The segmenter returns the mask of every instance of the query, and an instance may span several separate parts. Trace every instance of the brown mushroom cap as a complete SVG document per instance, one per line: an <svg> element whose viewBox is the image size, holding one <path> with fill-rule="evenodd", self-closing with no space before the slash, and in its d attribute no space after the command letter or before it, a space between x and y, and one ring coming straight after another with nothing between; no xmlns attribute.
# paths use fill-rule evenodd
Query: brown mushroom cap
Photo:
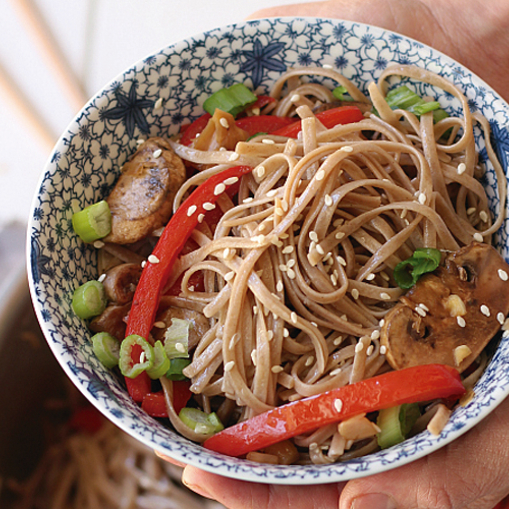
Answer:
<svg viewBox="0 0 509 509"><path fill-rule="evenodd" d="M385 346L388 363L395 369L432 363L439 363L451 366L462 372L473 362L500 328L509 312L509 267L499 253L490 245L475 242L447 256L443 264L434 273L423 276L417 283L386 316L381 332L381 344Z"/></svg>

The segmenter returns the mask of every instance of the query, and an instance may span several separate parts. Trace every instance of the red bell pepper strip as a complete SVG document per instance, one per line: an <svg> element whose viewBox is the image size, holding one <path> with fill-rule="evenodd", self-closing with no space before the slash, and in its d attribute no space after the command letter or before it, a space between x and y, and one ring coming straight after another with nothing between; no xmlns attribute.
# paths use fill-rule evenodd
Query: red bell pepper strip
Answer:
<svg viewBox="0 0 509 509"><path fill-rule="evenodd" d="M260 109L269 104L272 103L276 102L276 99L270 96L266 96L262 95L261 96L257 96L257 100L252 104L248 106L244 112L251 110L252 111L256 109Z"/></svg>
<svg viewBox="0 0 509 509"><path fill-rule="evenodd" d="M426 401L434 399L455 396L459 397L465 393L465 389L456 370L445 365L431 364L386 373L378 376L281 406L225 429L206 440L203 445L208 449L231 456L242 456L249 452L255 451L326 425L342 421L363 413L367 413L407 403Z"/></svg>
<svg viewBox="0 0 509 509"><path fill-rule="evenodd" d="M144 398L141 407L149 416L160 418L167 418L168 416L164 394L163 390L158 392L146 394ZM182 381L173 381L173 405L176 413L178 414L182 408L184 408L192 395L190 388L191 382L187 380Z"/></svg>
<svg viewBox="0 0 509 509"><path fill-rule="evenodd" d="M197 134L201 133L206 126L211 116L209 113L205 113L185 128L179 141L180 144L184 145L189 146L196 137Z"/></svg>
<svg viewBox="0 0 509 509"><path fill-rule="evenodd" d="M328 129L340 124L345 124L362 121L365 118L362 112L357 106L351 105L346 105L324 111L316 114L316 118ZM275 135L284 136L292 138L297 138L298 134L301 130L301 121L295 122L295 123L277 130L270 132L270 134Z"/></svg>
<svg viewBox="0 0 509 509"><path fill-rule="evenodd" d="M131 309L129 313L126 331L126 337L133 333L147 339L152 328L159 303L160 297L170 275L174 263L199 221L199 215L208 212L202 207L205 202L214 204L220 194L236 183L240 177L252 171L252 167L246 166L236 166L225 170L213 176L196 188L182 204L169 221L153 251L152 256L155 261L149 261L143 270L135 292ZM150 379L144 371L139 377L131 379L126 378L126 382L129 393L135 401L142 402L145 395L150 392ZM132 354L133 362L139 362L139 353L133 348Z"/></svg>
<svg viewBox="0 0 509 509"><path fill-rule="evenodd" d="M251 136L260 133L270 133L297 122L296 118L287 117L283 117L272 115L258 115L254 116L250 116L241 118L235 121L236 126L244 130Z"/></svg>

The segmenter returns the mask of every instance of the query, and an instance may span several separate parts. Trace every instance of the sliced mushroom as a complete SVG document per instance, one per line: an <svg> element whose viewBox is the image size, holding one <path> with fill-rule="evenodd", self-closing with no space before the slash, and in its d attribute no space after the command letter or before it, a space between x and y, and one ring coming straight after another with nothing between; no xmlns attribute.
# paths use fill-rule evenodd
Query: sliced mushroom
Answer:
<svg viewBox="0 0 509 509"><path fill-rule="evenodd" d="M156 325L159 321L162 325L163 321L165 325L164 327L156 327L152 330L152 334L155 340L160 340L164 342L164 336L166 328L172 325L171 318L177 318L189 321L193 324L189 331L189 348L193 349L208 330L210 327L208 319L201 313L193 310L178 307L174 306L170 306L163 311L159 312L156 318Z"/></svg>
<svg viewBox="0 0 509 509"><path fill-rule="evenodd" d="M161 138L151 138L142 144L128 162L124 164L121 174L114 188L107 199L112 215L112 231L103 241L119 244L131 244L146 237L153 231L166 224L171 215L173 198L186 178L186 170L183 162L174 152L168 143Z"/></svg>
<svg viewBox="0 0 509 509"><path fill-rule="evenodd" d="M111 304L107 306L103 313L92 320L89 325L90 329L94 332L107 332L119 340L122 341L125 336L127 318L131 305L130 301L129 303L122 305Z"/></svg>
<svg viewBox="0 0 509 509"><path fill-rule="evenodd" d="M395 369L432 363L440 363L454 367L462 372L473 362L500 328L509 311L509 267L499 253L490 245L475 242L447 256L443 264L434 273L423 276L412 289L407 292L387 315L381 331L381 344L385 346L388 363Z"/></svg>
<svg viewBox="0 0 509 509"><path fill-rule="evenodd" d="M106 273L106 277L103 282L107 297L112 303L121 304L125 304L129 302L133 299L134 293L142 271L141 265L132 263L126 263L115 266Z"/></svg>

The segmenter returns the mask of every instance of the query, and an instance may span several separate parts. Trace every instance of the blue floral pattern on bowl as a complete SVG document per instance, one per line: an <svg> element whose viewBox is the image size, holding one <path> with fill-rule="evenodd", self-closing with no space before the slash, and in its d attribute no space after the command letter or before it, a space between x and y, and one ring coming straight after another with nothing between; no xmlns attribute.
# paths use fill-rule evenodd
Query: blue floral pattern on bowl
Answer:
<svg viewBox="0 0 509 509"><path fill-rule="evenodd" d="M240 81L265 94L281 73L290 67L328 64L339 70L364 90L391 62L413 64L435 71L457 84L469 99L470 107L483 113L491 123L493 141L505 169L509 158L509 107L490 87L453 60L418 42L378 28L339 20L284 18L248 22L213 30L168 47L132 67L94 96L70 125L59 141L43 173L34 201L29 225L28 258L30 287L35 308L47 341L66 373L91 402L119 427L149 446L177 459L226 476L267 483L309 484L339 481L372 474L399 466L430 453L453 440L474 426L503 400L509 391L509 340L504 338L475 390L475 396L467 405L457 409L439 437L433 436L426 431L392 448L361 458L331 465L300 465L284 466L262 465L209 452L174 433L170 428L146 415L128 396L121 381L97 361L90 346L87 325L73 314L70 303L74 287L97 275L94 249L84 245L73 232L71 222L72 213L104 197L115 182L122 164L134 150L138 137L169 136L177 132L180 125L201 115L204 98L219 88ZM433 93L449 112L459 112L459 105L449 94L418 83L419 93ZM498 209L494 171L488 165L485 180L492 210ZM507 218L496 239L497 248L509 259ZM477 143L481 159L485 159L484 142L477 132Z"/></svg>

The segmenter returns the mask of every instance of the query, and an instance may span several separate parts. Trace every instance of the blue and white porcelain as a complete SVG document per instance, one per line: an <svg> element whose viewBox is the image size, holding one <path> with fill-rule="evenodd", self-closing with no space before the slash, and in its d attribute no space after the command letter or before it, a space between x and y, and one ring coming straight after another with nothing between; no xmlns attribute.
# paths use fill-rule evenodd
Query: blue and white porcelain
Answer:
<svg viewBox="0 0 509 509"><path fill-rule="evenodd" d="M509 156L509 107L489 86L455 61L420 43L397 34L374 27L346 21L323 19L284 18L252 21L209 31L168 47L138 63L114 80L90 100L60 138L43 172L33 204L28 231L28 260L31 294L40 324L52 351L71 380L98 409L119 427L148 446L178 460L233 478L277 484L314 484L340 481L373 474L402 465L428 454L449 443L473 427L499 404L509 392L509 339L503 339L475 390L475 396L467 405L457 409L439 437L426 431L394 447L365 457L331 465L309 466L284 466L264 465L209 452L183 438L147 415L130 399L120 379L98 362L91 349L86 323L75 316L71 308L71 295L78 285L97 276L95 250L81 242L73 232L70 218L74 212L105 197L117 178L121 165L135 149L137 139L152 136L168 136L176 133L183 122L195 119L201 114L203 101L215 90L239 81L265 94L282 72L293 66L331 65L342 72L363 90L391 63L413 64L438 72L464 90L472 110L482 112L491 123L493 142L503 166L507 169ZM434 94L449 112L459 111L459 106L451 96L422 83L420 92ZM494 211L498 208L494 171L488 166L484 181ZM507 218L496 239L497 248L509 259ZM481 161L486 160L483 141L479 133L477 141Z"/></svg>

